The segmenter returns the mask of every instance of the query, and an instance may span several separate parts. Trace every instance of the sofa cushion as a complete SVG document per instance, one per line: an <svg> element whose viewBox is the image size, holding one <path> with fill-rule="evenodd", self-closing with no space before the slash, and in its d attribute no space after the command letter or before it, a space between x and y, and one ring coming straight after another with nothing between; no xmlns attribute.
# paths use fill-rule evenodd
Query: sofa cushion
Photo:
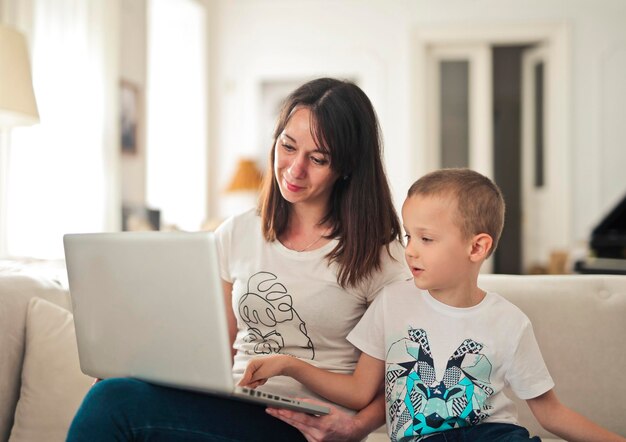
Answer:
<svg viewBox="0 0 626 442"><path fill-rule="evenodd" d="M45 440L50 441L64 441L71 421L86 392L94 380L80 371L72 313L36 296L29 301L26 325L26 346L22 374L22 381L20 395L15 415L15 421L9 441L13 442Z"/></svg>
<svg viewBox="0 0 626 442"><path fill-rule="evenodd" d="M0 347L2 355L0 359L0 440L7 440L11 429L20 388L20 380L24 351L25 325L28 301L34 296L39 296L66 308L69 308L70 302L68 292L58 283L46 278L16 274L8 274L0 271Z"/></svg>

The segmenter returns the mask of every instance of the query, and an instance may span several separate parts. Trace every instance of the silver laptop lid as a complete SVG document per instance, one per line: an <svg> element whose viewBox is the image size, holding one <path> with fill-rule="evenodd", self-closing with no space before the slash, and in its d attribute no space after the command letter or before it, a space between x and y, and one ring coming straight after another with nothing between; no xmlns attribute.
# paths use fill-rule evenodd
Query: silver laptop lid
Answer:
<svg viewBox="0 0 626 442"><path fill-rule="evenodd" d="M232 392L231 356L215 239L212 233L152 232L125 232L121 233L69 234L64 236L65 252L81 368L84 373L96 377L133 377L164 385L217 393Z"/></svg>

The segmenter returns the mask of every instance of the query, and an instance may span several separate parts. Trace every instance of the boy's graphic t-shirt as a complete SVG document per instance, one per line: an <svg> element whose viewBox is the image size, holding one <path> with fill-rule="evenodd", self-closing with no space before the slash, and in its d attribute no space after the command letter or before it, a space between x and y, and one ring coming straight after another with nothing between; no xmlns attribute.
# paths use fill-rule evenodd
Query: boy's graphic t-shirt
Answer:
<svg viewBox="0 0 626 442"><path fill-rule="evenodd" d="M338 245L335 239L319 249L299 253L287 248L278 241L268 242L263 238L260 219L254 209L228 219L216 231L222 279L233 284L232 309L237 321L238 331L234 344L235 352L233 374L235 382L239 380L251 358L276 353L293 355L321 368L342 373L351 373L360 354L346 338L383 286L407 278L408 270L402 259L403 251L400 242L390 245L395 259L390 258L385 249L381 251L381 269L357 287L342 288L337 281L337 263L329 264L325 256ZM298 397L318 397L288 376L273 377L259 389L269 392Z"/></svg>
<svg viewBox="0 0 626 442"><path fill-rule="evenodd" d="M387 408L387 427L391 441L418 440L423 436L450 429L487 422L517 423L517 414L514 403L504 395L503 389L507 385L521 399L534 398L550 390L554 385L542 357L529 320L521 310L498 294L488 293L480 304L469 308L457 308L438 302L428 292L417 289L412 280L391 284L383 290L348 337L357 348L371 356L385 361L385 392Z"/></svg>

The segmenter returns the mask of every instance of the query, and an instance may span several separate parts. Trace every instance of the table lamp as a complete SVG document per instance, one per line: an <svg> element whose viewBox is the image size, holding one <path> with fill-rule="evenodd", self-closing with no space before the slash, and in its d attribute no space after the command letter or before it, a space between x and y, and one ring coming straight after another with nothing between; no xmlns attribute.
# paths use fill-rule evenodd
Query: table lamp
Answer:
<svg viewBox="0 0 626 442"><path fill-rule="evenodd" d="M262 174L259 170L254 160L250 159L243 158L239 159L234 173L229 184L225 190L228 193L244 191L251 191L256 192L260 187L262 180Z"/></svg>
<svg viewBox="0 0 626 442"><path fill-rule="evenodd" d="M31 125L39 122L39 115L33 89L31 71L26 41L23 35L16 30L0 24L0 128L4 129L18 126Z"/></svg>
<svg viewBox="0 0 626 442"><path fill-rule="evenodd" d="M7 185L10 140L9 131L12 127L30 125L39 123L39 115L33 89L29 56L25 37L17 31L0 23L0 257L6 255Z"/></svg>
<svg viewBox="0 0 626 442"><path fill-rule="evenodd" d="M222 215L228 216L243 212L247 209L257 205L258 194L262 181L262 174L253 159L245 158L240 158L237 162L234 173L231 178L228 185L224 190L224 197L220 201Z"/></svg>

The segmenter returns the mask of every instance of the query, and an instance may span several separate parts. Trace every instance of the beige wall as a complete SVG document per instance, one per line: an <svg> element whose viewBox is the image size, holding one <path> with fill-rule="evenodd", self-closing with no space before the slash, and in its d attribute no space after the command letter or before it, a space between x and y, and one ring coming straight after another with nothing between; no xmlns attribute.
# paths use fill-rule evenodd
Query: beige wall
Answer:
<svg viewBox="0 0 626 442"><path fill-rule="evenodd" d="M260 114L263 82L278 80L290 81L325 75L355 78L370 96L379 114L385 140L387 165L396 202L400 203L406 188L422 170L411 158L424 147L413 136L416 97L409 96L415 76L412 34L419 27L443 25L478 26L487 23L565 23L571 31L571 91L569 115L570 128L571 224L571 246L586 242L592 228L626 191L626 179L623 172L626 161L622 132L626 87L622 80L626 76L626 3L621 0L530 0L523 2L512 0L397 0L392 2L381 0L267 0L260 2L245 0L205 0L210 16L209 32L211 89L210 152L209 218L223 216L227 209L221 192L229 178L237 156L252 156L264 163L268 141L263 139L264 116ZM137 84L145 91L146 71L145 48L146 0L124 0L122 4L120 76ZM138 203L145 202L145 130L141 127L139 152L135 157L123 156L121 162L123 200Z"/></svg>
<svg viewBox="0 0 626 442"><path fill-rule="evenodd" d="M571 61L570 108L562 111L569 113L570 139L569 154L571 211L569 215L572 247L587 241L592 228L626 191L626 154L622 133L626 87L621 79L626 78L626 4L623 0L527 0L400 0L391 2L382 0L322 0L310 1L268 0L261 2L246 0L216 0L217 41L214 96L219 111L215 112L216 148L220 157L216 167L216 187L225 184L236 154L254 154L264 159L266 145L259 142L260 84L270 79L287 79L324 75L355 76L371 98L379 114L385 139L387 165L396 202L400 202L407 187L422 171L411 158L424 147L412 136L414 108L420 97L411 98L412 83L416 78L412 48L412 33L422 27L444 26L479 27L484 24L529 23L565 23L571 31Z"/></svg>

